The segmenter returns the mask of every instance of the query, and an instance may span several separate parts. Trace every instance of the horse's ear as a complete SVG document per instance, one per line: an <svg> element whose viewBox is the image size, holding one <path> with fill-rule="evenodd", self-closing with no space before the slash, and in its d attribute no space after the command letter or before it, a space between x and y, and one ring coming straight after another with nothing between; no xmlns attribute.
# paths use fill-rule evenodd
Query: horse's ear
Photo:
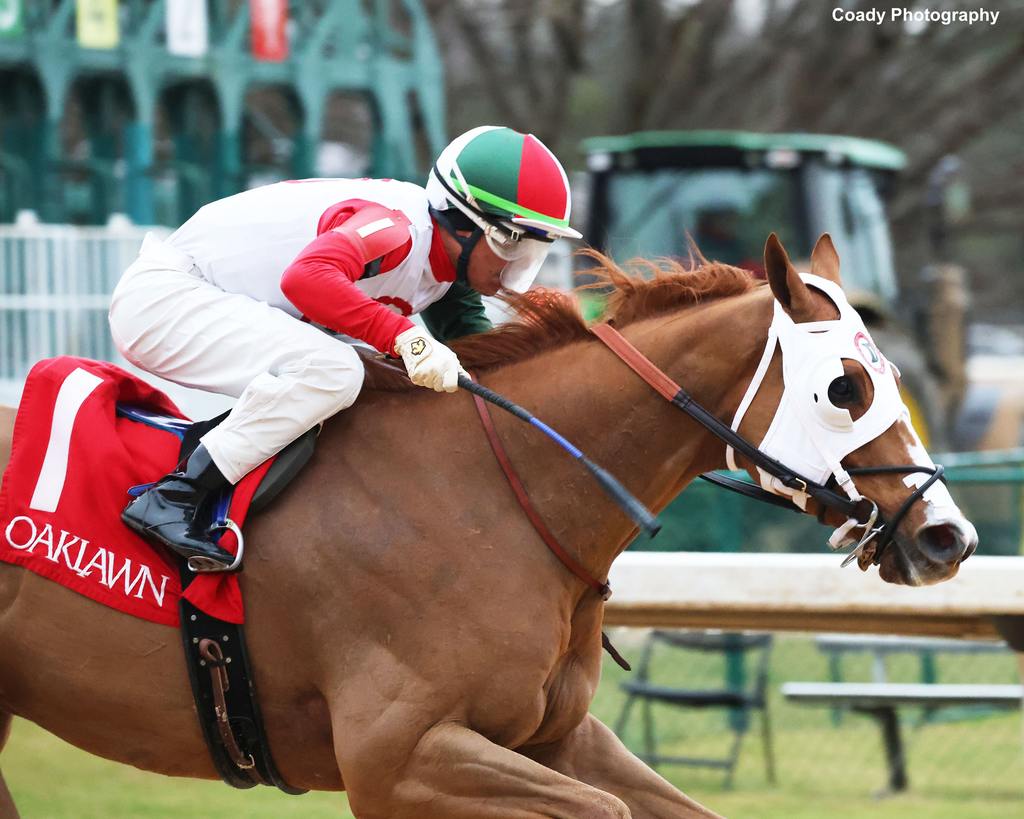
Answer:
<svg viewBox="0 0 1024 819"><path fill-rule="evenodd" d="M814 307L813 296L789 258L777 236L773 231L768 238L764 250L764 267L771 291L787 313L796 322L814 320Z"/></svg>
<svg viewBox="0 0 1024 819"><path fill-rule="evenodd" d="M818 240L811 254L810 273L829 280L842 287L842 283L840 279L839 266L839 257L829 233L823 233Z"/></svg>

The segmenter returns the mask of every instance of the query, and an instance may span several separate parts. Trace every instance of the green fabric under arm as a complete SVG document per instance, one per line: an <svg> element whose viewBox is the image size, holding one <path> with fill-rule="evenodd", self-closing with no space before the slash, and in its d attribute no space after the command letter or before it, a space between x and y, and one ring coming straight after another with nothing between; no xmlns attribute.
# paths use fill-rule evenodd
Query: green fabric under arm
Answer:
<svg viewBox="0 0 1024 819"><path fill-rule="evenodd" d="M420 314L432 335L443 343L468 335L488 331L494 326L486 316L480 294L466 284L456 281L441 299L427 307Z"/></svg>

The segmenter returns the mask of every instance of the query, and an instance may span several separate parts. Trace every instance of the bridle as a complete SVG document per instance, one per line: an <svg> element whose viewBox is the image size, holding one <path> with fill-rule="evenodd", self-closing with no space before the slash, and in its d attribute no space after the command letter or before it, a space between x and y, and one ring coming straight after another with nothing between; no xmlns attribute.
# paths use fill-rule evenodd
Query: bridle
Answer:
<svg viewBox="0 0 1024 819"><path fill-rule="evenodd" d="M870 560L877 565L903 519L912 507L934 483L942 479L944 469L940 464L933 467L916 464L850 468L848 475L906 474L924 473L929 475L904 502L890 520L879 521L879 511L876 503L866 498L856 501L839 493L829 486L807 478L768 455L706 409L640 352L608 322L591 326L591 331L619 358L660 395L761 470L776 479L788 489L807 494L825 508L841 513L848 518L848 523L838 531L845 535L853 528L863 527L863 534L843 562L843 566L864 555L868 545L874 545ZM714 473L700 475L705 480L750 498L799 512L790 499L770 492L754 483ZM829 542L835 550L845 544Z"/></svg>

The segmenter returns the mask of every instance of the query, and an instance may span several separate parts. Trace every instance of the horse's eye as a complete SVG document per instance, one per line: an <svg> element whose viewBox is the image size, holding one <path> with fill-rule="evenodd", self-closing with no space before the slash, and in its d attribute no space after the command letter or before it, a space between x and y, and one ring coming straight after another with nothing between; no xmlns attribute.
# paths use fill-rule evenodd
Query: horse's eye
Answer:
<svg viewBox="0 0 1024 819"><path fill-rule="evenodd" d="M857 396L857 392L856 385L850 377L846 376L835 378L830 384L828 390L828 397L831 403L835 405L847 404L856 400Z"/></svg>

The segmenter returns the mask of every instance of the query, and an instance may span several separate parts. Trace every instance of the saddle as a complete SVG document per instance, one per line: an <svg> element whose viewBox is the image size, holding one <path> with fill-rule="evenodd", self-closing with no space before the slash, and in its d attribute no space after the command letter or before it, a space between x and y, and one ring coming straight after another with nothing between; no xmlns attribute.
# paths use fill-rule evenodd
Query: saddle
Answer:
<svg viewBox="0 0 1024 819"><path fill-rule="evenodd" d="M256 700L243 632L244 608L237 574L195 574L167 550L156 550L124 526L119 518L130 486L138 492L193 451L201 436L225 417L193 424L163 392L114 364L69 356L39 361L26 379L13 430L11 454L0 484L0 559L46 578L103 605L146 621L180 628L200 724L218 771L230 785L247 788L263 782L296 794L280 777L268 748ZM218 520L234 519L231 527L220 535L224 549L242 548L240 529L251 512L267 508L311 457L317 433L316 428L302 436L272 461L257 467L220 500Z"/></svg>

